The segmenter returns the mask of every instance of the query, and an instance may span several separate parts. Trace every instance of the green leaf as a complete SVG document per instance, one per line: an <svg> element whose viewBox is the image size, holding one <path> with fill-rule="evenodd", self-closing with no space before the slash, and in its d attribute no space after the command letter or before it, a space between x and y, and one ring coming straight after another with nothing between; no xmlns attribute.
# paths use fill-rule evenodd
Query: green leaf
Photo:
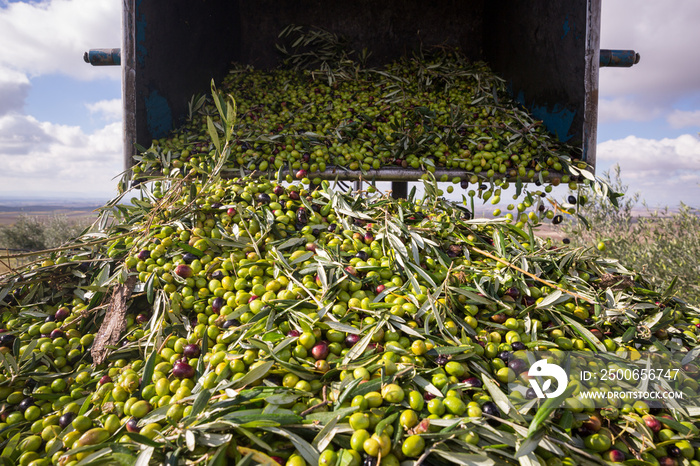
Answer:
<svg viewBox="0 0 700 466"><path fill-rule="evenodd" d="M154 281L156 276L155 272L151 272L149 275L145 285L146 291L147 299L150 304L153 304L154 300Z"/></svg>
<svg viewBox="0 0 700 466"><path fill-rule="evenodd" d="M208 463L207 462L208 466L225 466L228 462L226 455L227 445L223 445L218 448L216 453L213 455Z"/></svg>
<svg viewBox="0 0 700 466"><path fill-rule="evenodd" d="M567 398L576 390L577 385L572 385L567 387L565 391L560 395L554 398L547 398L545 402L538 408L537 412L533 418L528 429L528 438L529 438L535 435L542 425L549 417L564 401Z"/></svg>
<svg viewBox="0 0 700 466"><path fill-rule="evenodd" d="M449 462L448 464L456 464L464 466L492 466L496 465L494 460L484 455L450 451L439 449L433 449L432 453L436 454Z"/></svg>
<svg viewBox="0 0 700 466"><path fill-rule="evenodd" d="M308 464L315 465L319 464L319 451L301 437L287 430L280 429L275 427L269 427L263 429L289 439Z"/></svg>
<svg viewBox="0 0 700 466"><path fill-rule="evenodd" d="M503 393L496 383L486 374L482 374L482 379L484 386L489 393L494 402L505 415L509 416L519 422L524 422L524 419L511 403L507 396Z"/></svg>
<svg viewBox="0 0 700 466"><path fill-rule="evenodd" d="M211 398L212 394L211 390L207 389L203 389L197 396L193 404L192 409L190 416L194 418L198 416L204 409L207 405Z"/></svg>
<svg viewBox="0 0 700 466"><path fill-rule="evenodd" d="M188 252L195 255L199 258L203 257L204 256L204 252L186 243L179 241L174 241L174 243L177 247L182 249L186 252Z"/></svg>
<svg viewBox="0 0 700 466"><path fill-rule="evenodd" d="M219 138L218 132L215 126L211 117L207 115L207 124L208 132L216 149L217 153L221 153L221 144Z"/></svg>
<svg viewBox="0 0 700 466"><path fill-rule="evenodd" d="M165 405L155 409L150 412L145 416L138 421L138 426L142 427L149 423L158 422L166 418L166 414L171 405Z"/></svg>
<svg viewBox="0 0 700 466"><path fill-rule="evenodd" d="M375 432L379 435L381 435L386 427L392 423L396 420L399 414L398 412L395 413L383 419L377 424L375 428Z"/></svg>
<svg viewBox="0 0 700 466"><path fill-rule="evenodd" d="M266 375L274 364L274 361L267 361L262 364L256 367L241 378L237 380L233 383L231 388L236 389L244 387L258 380Z"/></svg>
<svg viewBox="0 0 700 466"><path fill-rule="evenodd" d="M134 466L148 466L151 458L155 449L153 446L147 446L138 456Z"/></svg>
<svg viewBox="0 0 700 466"><path fill-rule="evenodd" d="M350 407L341 409L331 412L326 412L320 411L309 414L305 417L306 420L311 421L316 421L323 425L333 422L336 417L340 416L341 419L357 411L360 407Z"/></svg>
<svg viewBox="0 0 700 466"><path fill-rule="evenodd" d="M532 435L529 435L520 445L516 451L515 458L517 458L528 455L536 449L539 445L541 441L544 436L544 430L539 430Z"/></svg>
<svg viewBox="0 0 700 466"><path fill-rule="evenodd" d="M2 452L2 457L10 457L15 455L19 455L20 452L16 449L20 441L20 432L18 432L9 440Z"/></svg>
<svg viewBox="0 0 700 466"><path fill-rule="evenodd" d="M336 426L340 419L344 416L337 412L335 414L334 418L330 421L325 423L324 427L316 436L312 442L312 445L319 451L324 451L331 442L333 438L337 432Z"/></svg>
<svg viewBox="0 0 700 466"><path fill-rule="evenodd" d="M535 306L538 308L544 308L549 306L558 300L562 295L563 294L561 290L555 289L555 290L544 298Z"/></svg>
<svg viewBox="0 0 700 466"><path fill-rule="evenodd" d="M588 342L590 346L595 346L598 350L603 352L607 351L605 346L600 340L581 324L572 317L562 312L560 315L566 322L570 324L572 328L580 334L582 338Z"/></svg>
<svg viewBox="0 0 700 466"><path fill-rule="evenodd" d="M142 393L145 386L149 385L151 382L158 355L156 350L157 349L153 348L148 358L144 367L140 389Z"/></svg>
<svg viewBox="0 0 700 466"><path fill-rule="evenodd" d="M364 353L365 350L371 341L372 338L377 331L379 327L375 325L375 326L352 347L345 356L342 362L343 365L347 364Z"/></svg>

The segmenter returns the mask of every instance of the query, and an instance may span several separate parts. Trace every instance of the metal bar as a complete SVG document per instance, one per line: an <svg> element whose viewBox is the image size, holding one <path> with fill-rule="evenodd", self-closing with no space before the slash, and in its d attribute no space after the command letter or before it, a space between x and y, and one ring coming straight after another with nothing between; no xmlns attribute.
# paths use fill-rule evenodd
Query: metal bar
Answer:
<svg viewBox="0 0 700 466"><path fill-rule="evenodd" d="M583 106L584 118L582 130L582 143L583 159L592 167L596 167L597 133L599 80L601 7L601 0L588 0L586 19L585 69L583 78L584 90L584 99Z"/></svg>
<svg viewBox="0 0 700 466"><path fill-rule="evenodd" d="M630 67L636 64L640 61L640 55L633 50L616 50L600 49L600 67Z"/></svg>
<svg viewBox="0 0 700 466"><path fill-rule="evenodd" d="M121 48L114 48L112 49L92 49L87 52L85 52L83 57L85 62L95 66L121 66Z"/></svg>
<svg viewBox="0 0 700 466"><path fill-rule="evenodd" d="M401 192L401 187L397 185L410 181L421 181L427 172L420 169L392 168L371 169L364 173L358 170L348 170L331 167L322 172L308 173L308 179L319 178L323 180L354 181L390 181L399 183L392 183L392 189ZM450 182L455 176L467 181L475 173L464 170L446 169L434 169L433 175L439 181L443 178ZM222 176L229 178L239 177L243 174L258 177L268 177L272 179L276 178L276 174L272 172L253 172L237 170L223 171ZM560 178L565 174L549 170L549 175L543 178L544 182ZM518 178L511 178L501 174L500 178L504 178L514 182ZM486 182L485 178L480 177L480 182ZM290 176L294 177L294 172L289 171ZM573 181L577 177L569 176Z"/></svg>
<svg viewBox="0 0 700 466"><path fill-rule="evenodd" d="M122 15L123 30L122 41L122 49L124 57L124 66L122 66L122 81L123 111L124 130L123 131L123 150L124 166L125 170L129 170L135 163L133 156L135 155L136 131L136 122L137 118L136 113L136 54L135 49L136 45L135 5L133 0L123 0Z"/></svg>

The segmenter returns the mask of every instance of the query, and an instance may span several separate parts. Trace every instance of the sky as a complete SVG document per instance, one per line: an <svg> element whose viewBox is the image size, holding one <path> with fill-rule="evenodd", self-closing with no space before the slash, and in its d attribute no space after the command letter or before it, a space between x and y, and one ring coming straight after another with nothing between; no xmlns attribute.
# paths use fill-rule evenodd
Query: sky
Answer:
<svg viewBox="0 0 700 466"><path fill-rule="evenodd" d="M116 194L116 179L122 171L121 72L118 67L93 67L83 62L83 53L92 48L115 48L121 45L121 0L0 0L0 203L10 198L25 199L35 198L108 200ZM676 207L681 203L700 208L700 34L696 33L700 18L700 2L696 0L603 0L601 27L601 48L635 50L641 54L641 62L631 68L601 68L599 77L597 173L601 174L616 164L621 165L622 181L650 205Z"/></svg>

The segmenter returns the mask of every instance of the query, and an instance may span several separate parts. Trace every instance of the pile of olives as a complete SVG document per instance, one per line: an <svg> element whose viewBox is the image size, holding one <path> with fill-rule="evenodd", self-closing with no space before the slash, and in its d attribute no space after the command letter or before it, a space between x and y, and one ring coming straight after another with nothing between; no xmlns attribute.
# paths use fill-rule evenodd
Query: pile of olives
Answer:
<svg viewBox="0 0 700 466"><path fill-rule="evenodd" d="M397 200L377 194L359 197L334 190L325 182L317 189L258 179L197 180L169 205L139 199L113 220L104 242L57 253L19 275L3 277L1 352L2 356L0 433L7 456L21 465L97 463L147 457L153 463L178 460L276 461L281 464L396 464L425 457L449 463L465 458L511 463L543 401L513 396L508 389L510 381L528 382L525 350L539 351L555 362L569 351L621 353L664 350L677 362L694 350L700 319L696 309L647 288L644 278L586 251L557 248L510 223L473 221L463 207L433 196L419 201ZM695 461L697 427L693 417L669 408L632 400L590 403L571 395L545 419L539 432L546 440L528 454L542 465L640 459L653 464L682 464L684 458ZM110 290L137 277L126 315L126 329L101 365L91 364L92 343L109 315ZM692 397L697 393L697 365L683 363L674 387ZM622 291L600 284L610 274L630 275L635 285ZM615 299L634 311L621 320ZM167 194L178 187L163 182L154 189Z"/></svg>
<svg viewBox="0 0 700 466"><path fill-rule="evenodd" d="M287 71L232 73L223 88L237 97L237 119L219 117L205 104L182 130L139 155L134 171L141 195L123 203L121 197L107 204L92 229L69 245L44 253L39 260L0 278L0 445L3 461L21 466L123 464L281 464L285 465L512 464L568 465L617 463L700 466L699 421L696 408L700 311L668 293L652 289L643 275L590 251L557 246L536 236L531 224L548 215L537 190L525 195L515 221L474 219L469 208L443 199L431 171L439 166L472 172L476 179L451 180L475 187L485 201L509 183L496 174L526 181L547 171L573 168L527 115L506 104L501 81L452 54L433 64L404 60L379 72L366 69L347 81L316 81L313 73ZM424 198L393 199L381 193L344 191L315 175L333 166L364 170L388 165L424 170ZM675 402L650 402L627 396L593 400L582 397L584 390L634 391L636 386L582 377L583 370L616 375L647 359L675 375L649 381L645 389L673 391L685 397ZM533 354L547 363L575 369L560 398L537 398L530 372ZM227 167L255 170L268 175L221 177Z"/></svg>
<svg viewBox="0 0 700 466"><path fill-rule="evenodd" d="M539 200L555 186L566 183L575 191L589 167L581 158L580 149L560 142L508 95L505 83L483 63L470 63L455 50L447 50L419 59L403 59L380 69L358 69L352 78L328 80L316 70L234 68L214 94L235 98L237 114L231 147L224 169L236 177L243 170L272 177L280 170L287 181L318 185L324 179L361 179L371 182L384 171L395 169L418 180L433 171L439 181L449 183L445 190L451 194L457 186L467 197L496 205L503 201L507 206L506 217L518 221L553 219L557 212ZM208 118L220 132L223 126L212 99L192 99L189 121L171 137L158 139L139 159L145 163L134 168L134 179L158 172L174 177L212 170L216 149L211 143ZM517 183L525 201L508 203L501 196L503 191ZM537 183L536 189L528 190L528 182Z"/></svg>

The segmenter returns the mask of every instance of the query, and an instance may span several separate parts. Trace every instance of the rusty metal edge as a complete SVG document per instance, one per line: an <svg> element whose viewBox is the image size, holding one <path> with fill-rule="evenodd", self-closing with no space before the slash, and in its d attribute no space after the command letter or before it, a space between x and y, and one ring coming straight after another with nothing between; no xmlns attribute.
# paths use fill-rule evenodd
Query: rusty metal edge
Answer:
<svg viewBox="0 0 700 466"><path fill-rule="evenodd" d="M124 127L123 132L123 147L124 169L129 170L134 164L133 156L135 155L134 145L136 140L136 96L135 43L135 7L134 0L123 0L122 17L122 28L123 32L122 41L121 59L122 63L122 82L123 116Z"/></svg>
<svg viewBox="0 0 700 466"><path fill-rule="evenodd" d="M588 0L587 25L584 82L585 91L584 114L583 149L584 159L595 171L596 161L597 129L599 88L600 37L601 15L601 0Z"/></svg>

